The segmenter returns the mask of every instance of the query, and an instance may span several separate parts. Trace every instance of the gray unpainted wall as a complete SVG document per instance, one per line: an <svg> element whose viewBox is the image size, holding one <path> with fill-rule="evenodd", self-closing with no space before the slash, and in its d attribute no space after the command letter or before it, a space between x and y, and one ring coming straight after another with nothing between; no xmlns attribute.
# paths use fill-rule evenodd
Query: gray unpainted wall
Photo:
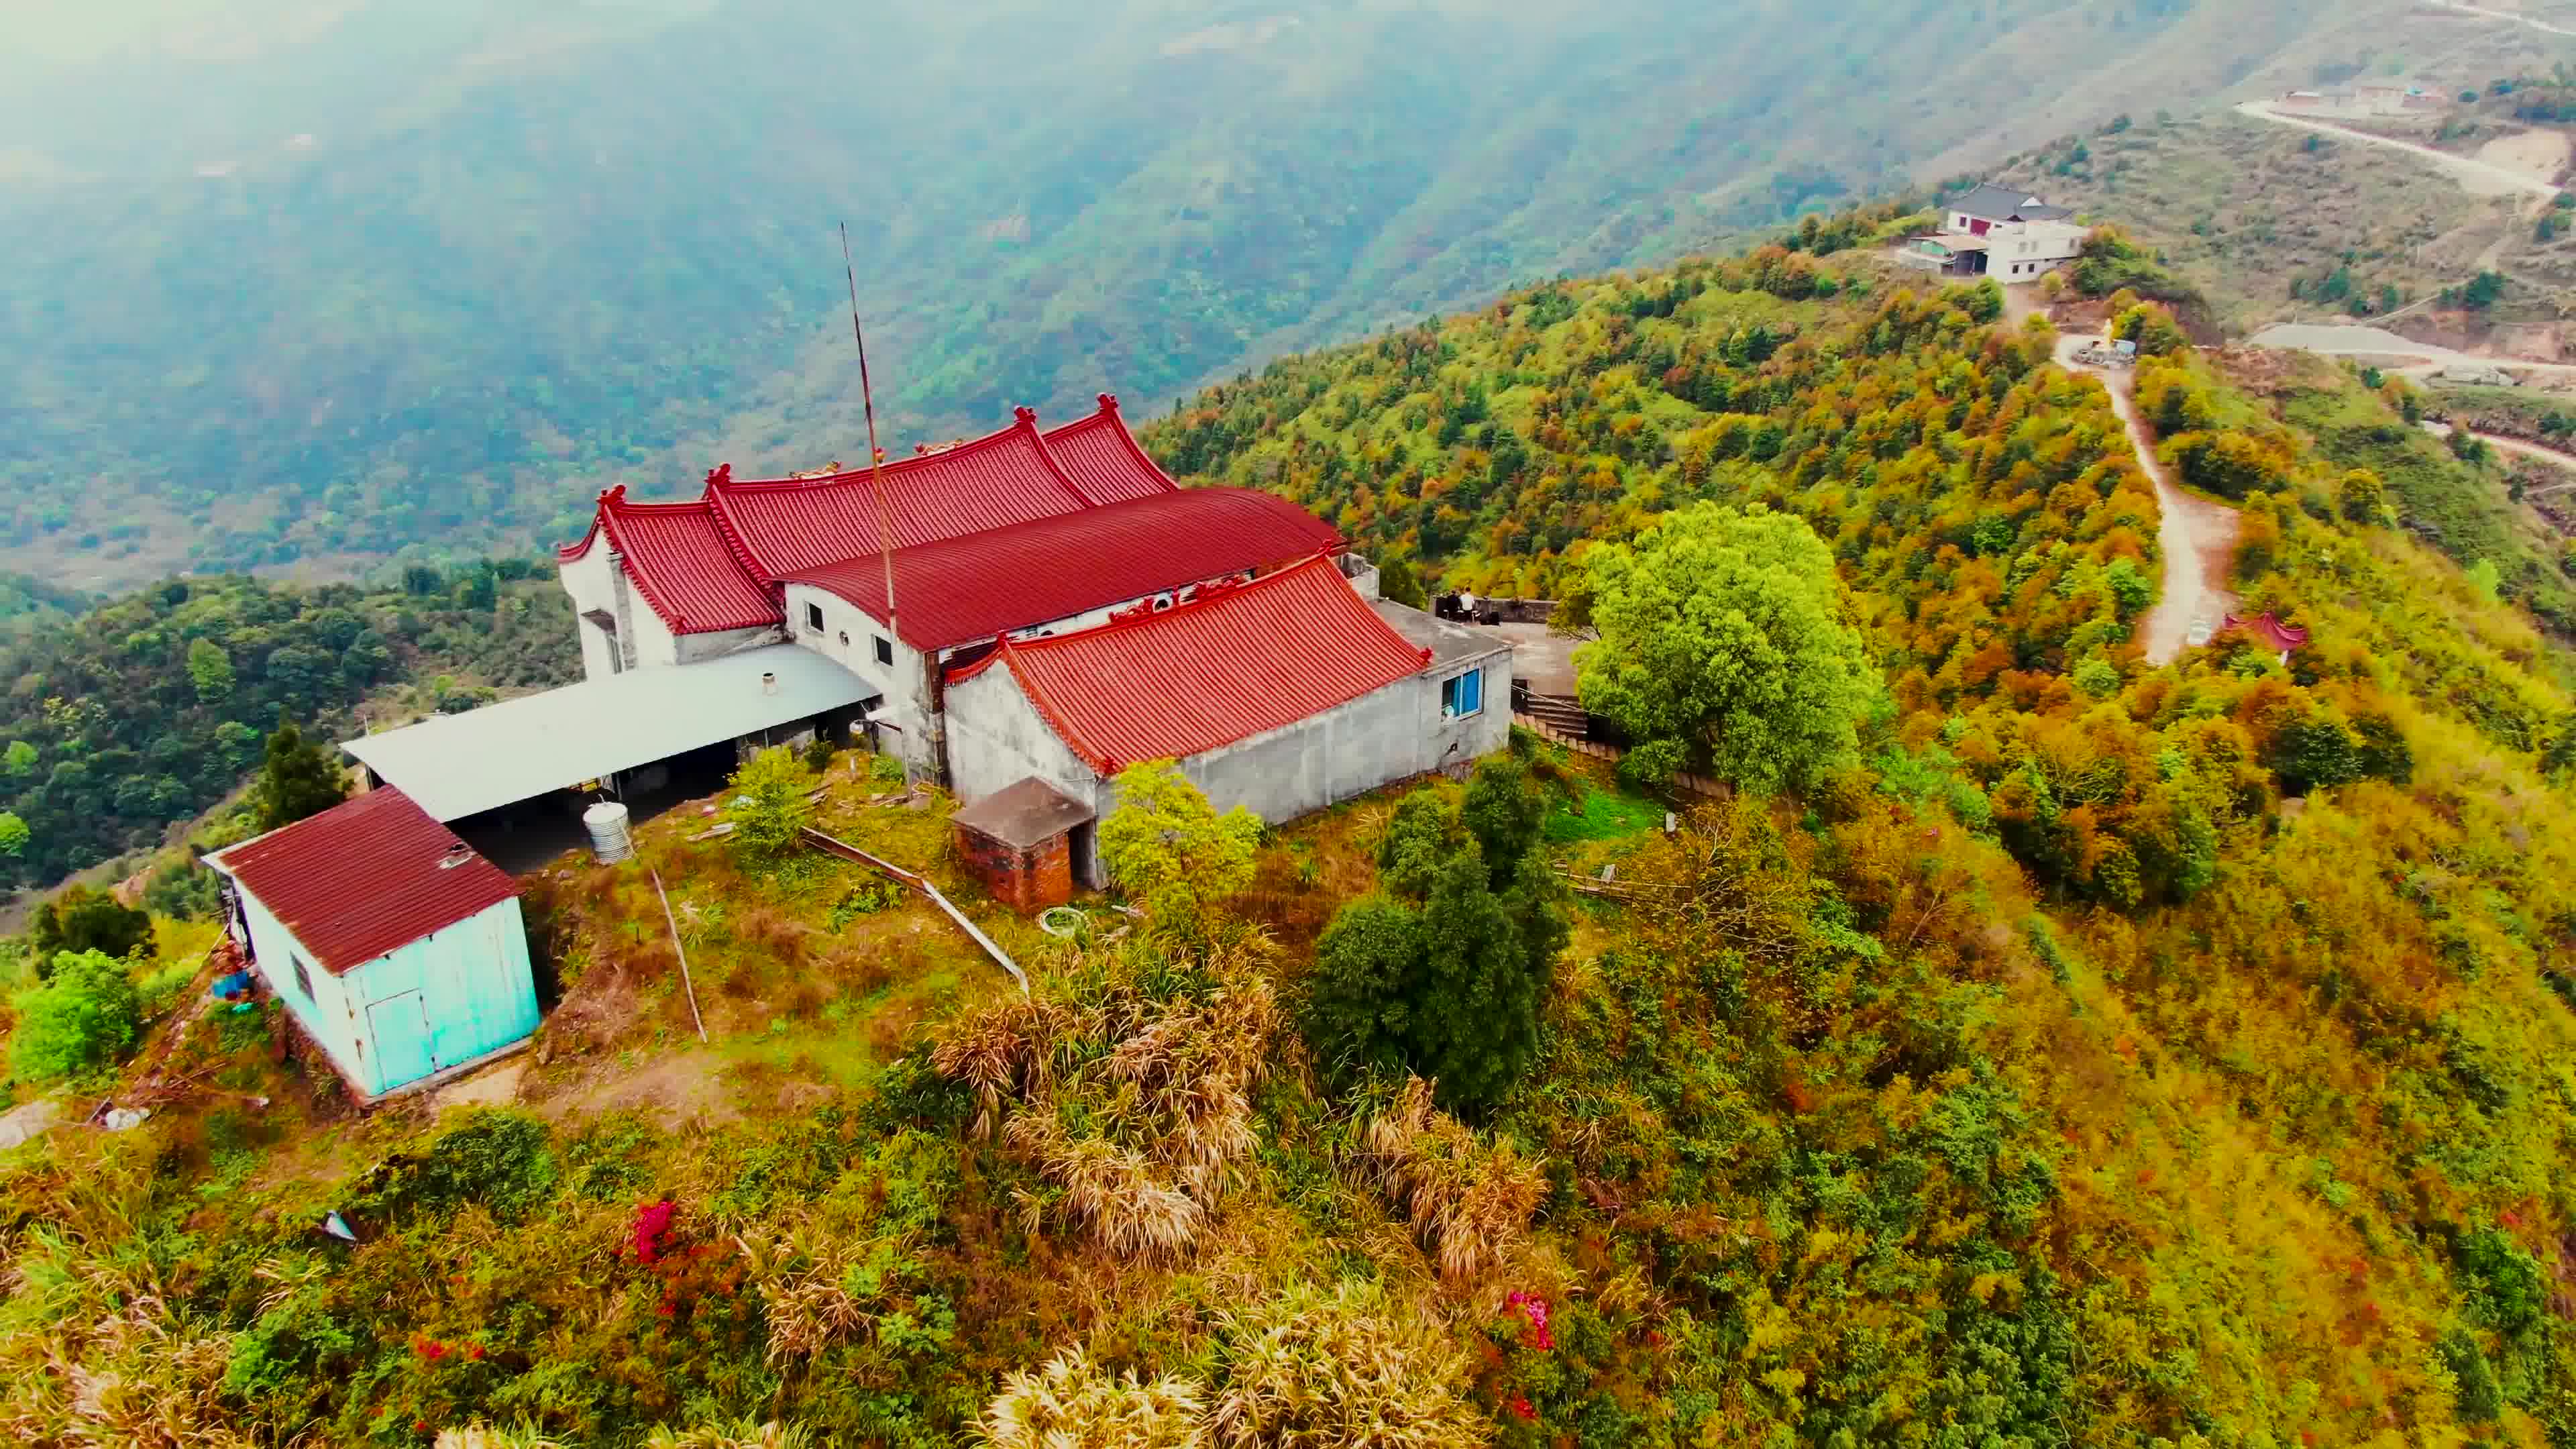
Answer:
<svg viewBox="0 0 2576 1449"><path fill-rule="evenodd" d="M1439 665L1307 719L1190 757L1181 767L1220 813L1240 805L1273 824L1292 820L1412 776L1464 765L1507 747L1512 653L1506 644L1489 652ZM1033 775L1091 806L1104 819L1117 808L1115 787L1072 751L1032 705L1005 663L997 663L948 691L951 764L958 798L969 803ZM1487 671L1481 712L1463 719L1442 718L1442 684L1478 667Z"/></svg>

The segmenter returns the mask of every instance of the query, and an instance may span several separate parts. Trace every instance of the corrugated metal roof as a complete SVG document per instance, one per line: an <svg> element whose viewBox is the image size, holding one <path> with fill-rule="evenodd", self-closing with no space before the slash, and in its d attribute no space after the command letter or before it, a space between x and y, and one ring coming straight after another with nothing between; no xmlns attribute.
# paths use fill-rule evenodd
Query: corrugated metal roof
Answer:
<svg viewBox="0 0 2576 1449"><path fill-rule="evenodd" d="M1174 491L1178 485L1145 454L1123 422L1115 394L1099 394L1100 410L1094 414L1044 434L1046 444L1059 463L1096 503L1107 504Z"/></svg>
<svg viewBox="0 0 2576 1449"><path fill-rule="evenodd" d="M1423 670L1430 656L1398 636L1352 589L1329 558L1319 557L1278 574L1134 621L1052 638L1004 644L958 682L1002 664L1070 748L1105 776L1140 761L1188 757L1311 717Z"/></svg>
<svg viewBox="0 0 2576 1449"><path fill-rule="evenodd" d="M518 893L509 877L469 847L398 788L372 790L320 814L208 856L209 861L231 876L288 928L322 968L337 976L448 926L465 920Z"/></svg>
<svg viewBox="0 0 2576 1449"><path fill-rule="evenodd" d="M886 462L882 477L897 547L911 547L1078 510L1090 504L1044 446L1032 410L1022 408L1013 427L940 453ZM875 480L865 469L803 480L748 482L711 480L706 492L729 544L750 572L765 583L840 561L877 556L882 544Z"/></svg>
<svg viewBox="0 0 2576 1449"><path fill-rule="evenodd" d="M872 698L879 691L829 659L796 645L783 643L687 665L639 669L347 741L341 746L387 782L408 791L431 816L448 822L676 755L695 748L771 729ZM763 690L762 675L774 674L775 692Z"/></svg>
<svg viewBox="0 0 2576 1449"><path fill-rule="evenodd" d="M1246 489L1216 488L1172 491L898 551L894 583L904 641L925 651L978 641L1145 596L1337 549L1341 540L1331 527L1283 499ZM880 621L886 618L883 569L877 556L868 555L791 575L792 580L827 589Z"/></svg>

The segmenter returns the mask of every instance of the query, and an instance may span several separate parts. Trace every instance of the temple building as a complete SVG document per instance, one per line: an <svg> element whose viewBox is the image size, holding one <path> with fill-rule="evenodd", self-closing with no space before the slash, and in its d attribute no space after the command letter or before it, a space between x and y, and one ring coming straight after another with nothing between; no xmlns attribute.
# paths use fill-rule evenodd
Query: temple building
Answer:
<svg viewBox="0 0 2576 1449"><path fill-rule="evenodd" d="M1174 758L1215 800L1282 821L1415 774L1459 767L1507 742L1512 656L1501 638L1377 598L1377 574L1320 518L1256 490L1178 487L1137 444L1111 395L1088 417L1048 430L1028 408L992 435L864 468L754 481L715 468L694 500L644 503L616 487L600 495L586 535L558 552L559 574L579 618L584 683L348 742L372 780L401 785L443 822L485 815L592 780L621 795L658 788L691 761L703 776L755 746L863 733L920 779L951 787L968 807L1021 786L1003 806L1047 801L976 838L985 857L1097 884L1087 818L1108 808L1107 783L1127 763Z"/></svg>

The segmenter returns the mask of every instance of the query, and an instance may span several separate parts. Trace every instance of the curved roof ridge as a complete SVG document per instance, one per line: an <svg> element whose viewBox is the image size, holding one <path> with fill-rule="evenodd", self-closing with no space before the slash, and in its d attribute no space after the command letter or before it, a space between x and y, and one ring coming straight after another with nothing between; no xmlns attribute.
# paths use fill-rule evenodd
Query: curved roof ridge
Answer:
<svg viewBox="0 0 2576 1449"><path fill-rule="evenodd" d="M1104 502L1179 490L1180 486L1140 445L1125 422L1115 393L1097 394L1097 411L1053 430L1047 437L1051 448L1061 451L1070 445L1083 444L1088 450L1094 437L1106 440L1108 452L1122 463L1128 481L1141 484L1141 488L1120 487L1121 498L1102 498ZM1087 484L1087 491L1100 492L1100 479Z"/></svg>
<svg viewBox="0 0 2576 1449"><path fill-rule="evenodd" d="M943 451L884 461L883 465L810 478L736 481L723 468L709 475L706 495L731 550L763 584L835 560L782 553L781 523L764 518L756 529L745 510L768 512L802 499L846 511L854 495L874 493L881 470L887 506L895 513L898 549L927 541L920 534L948 537L1001 526L990 519L1015 513L1080 512L1097 504L1046 445L1033 408L1020 407L1010 427ZM839 542L860 544L841 558L876 550L875 524L861 531L852 521ZM924 517L965 522L963 527L909 527ZM1025 447L1036 459L1033 469L1006 452Z"/></svg>

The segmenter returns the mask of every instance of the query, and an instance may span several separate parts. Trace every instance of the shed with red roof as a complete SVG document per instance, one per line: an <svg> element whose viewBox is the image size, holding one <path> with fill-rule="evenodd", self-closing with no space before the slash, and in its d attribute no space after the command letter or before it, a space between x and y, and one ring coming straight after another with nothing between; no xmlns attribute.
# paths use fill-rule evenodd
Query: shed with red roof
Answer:
<svg viewBox="0 0 2576 1449"><path fill-rule="evenodd" d="M1246 584L1211 589L1162 611L1052 637L1010 639L947 678L947 723L955 789L970 805L1034 780L1104 816L1115 808L1114 778L1129 765L1174 759L1220 811L1240 805L1273 822L1291 819L1405 778L1465 765L1508 742L1511 651L1507 638L1359 594L1331 557L1319 555ZM1072 830L1071 869L1080 880L1101 883L1084 825Z"/></svg>
<svg viewBox="0 0 2576 1449"><path fill-rule="evenodd" d="M230 884L229 928L263 980L363 1101L459 1073L525 1042L540 1024L530 959L515 883L397 789L380 787L309 818L207 856Z"/></svg>

